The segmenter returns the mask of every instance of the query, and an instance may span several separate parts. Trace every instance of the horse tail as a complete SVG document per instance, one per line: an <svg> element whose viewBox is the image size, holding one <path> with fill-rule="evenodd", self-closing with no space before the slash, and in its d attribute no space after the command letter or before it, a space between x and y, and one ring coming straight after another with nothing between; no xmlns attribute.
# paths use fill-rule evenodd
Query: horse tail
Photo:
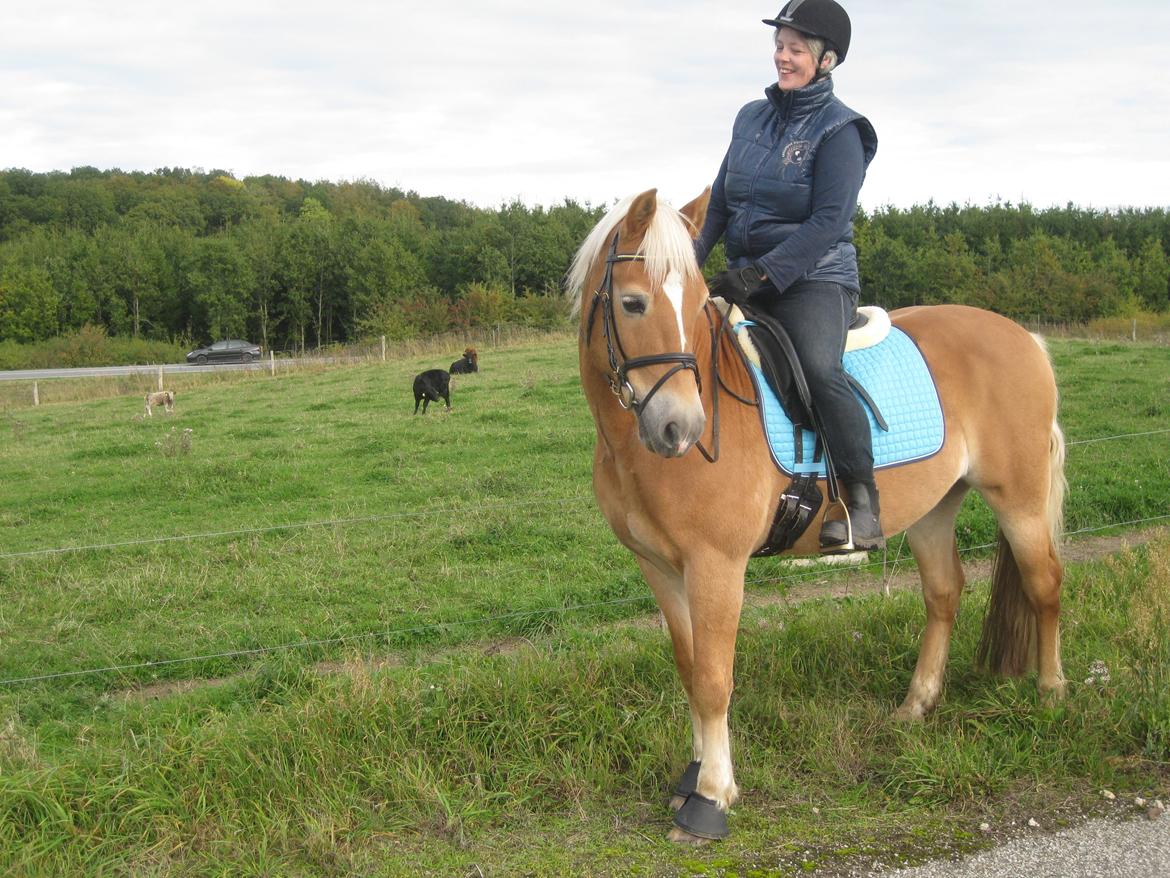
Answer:
<svg viewBox="0 0 1170 878"><path fill-rule="evenodd" d="M992 672L1013 677L1035 669L1036 655L1036 620L1034 611L1024 591L1021 572L1010 544L1001 529L997 533L997 547L992 569L992 589L977 655L977 663ZM1050 428L1048 463L1049 482L1046 509L1050 565L1057 571L1058 583L1061 568L1060 549L1064 523L1063 507L1067 486L1065 471L1066 444L1062 430L1054 417Z"/></svg>

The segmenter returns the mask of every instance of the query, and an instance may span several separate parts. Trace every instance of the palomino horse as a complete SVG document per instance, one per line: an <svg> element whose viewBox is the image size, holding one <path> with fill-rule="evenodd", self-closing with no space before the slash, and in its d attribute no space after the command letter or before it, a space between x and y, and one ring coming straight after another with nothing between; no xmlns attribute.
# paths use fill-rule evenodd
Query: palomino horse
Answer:
<svg viewBox="0 0 1170 878"><path fill-rule="evenodd" d="M620 202L589 234L571 266L566 284L580 311L579 359L582 385L597 428L593 475L597 502L619 540L634 553L668 625L675 659L692 715L693 759L675 796L675 841L723 837L728 833L725 814L738 795L730 756L728 718L735 646L748 558L765 540L787 479L771 464L756 409L731 397L754 398L753 386L729 333L717 332L721 324L693 255L692 239L704 222L709 190L678 212L661 202L654 189ZM904 531L919 567L927 614L920 655L897 719L919 720L937 705L964 579L953 525L963 497L973 487L997 516L999 535L992 590L979 656L993 671L1013 676L1036 669L1040 693L1056 699L1064 694L1058 622L1062 567L1057 548L1062 525L1064 441L1056 420L1057 392L1048 356L1040 340L1006 318L976 308L943 305L902 309L891 314L894 323L914 339L930 366L944 414L945 444L934 457L877 472L886 535ZM815 521L788 553L817 554L819 528Z"/></svg>

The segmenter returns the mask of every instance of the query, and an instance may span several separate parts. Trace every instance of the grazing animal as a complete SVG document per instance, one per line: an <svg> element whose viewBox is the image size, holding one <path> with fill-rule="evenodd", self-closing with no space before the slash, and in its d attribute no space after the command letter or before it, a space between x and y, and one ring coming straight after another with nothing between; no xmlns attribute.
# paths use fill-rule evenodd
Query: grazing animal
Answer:
<svg viewBox="0 0 1170 878"><path fill-rule="evenodd" d="M616 536L633 553L668 624L674 657L692 715L692 758L676 791L673 840L689 842L728 835L727 812L738 796L731 757L728 713L747 559L767 540L788 479L770 461L747 367L720 314L713 306L692 252L692 238L703 226L710 190L677 212L648 191L620 202L588 235L569 270L568 289L580 312L579 361L582 386L597 429L592 478L597 501ZM1064 439L1056 419L1057 389L1048 355L1040 340L1003 316L966 306L940 305L899 309L891 320L917 344L934 379L945 420L945 440L937 454L877 473L886 535L904 531L918 564L926 607L926 624L916 668L895 719L920 720L939 703L952 631L964 585L954 525L962 500L971 488L980 493L997 517L998 548L979 658L995 672L1013 676L1038 670L1038 691L1047 699L1062 698L1065 688L1059 645ZM818 527L810 526L786 553L818 555ZM823 480L811 488L824 494Z"/></svg>
<svg viewBox="0 0 1170 878"><path fill-rule="evenodd" d="M174 409L174 401L176 395L174 391L168 390L148 393L145 397L145 416L152 417L152 407L156 407L162 405L167 413L172 413Z"/></svg>
<svg viewBox="0 0 1170 878"><path fill-rule="evenodd" d="M438 402L441 398L445 403L447 411L451 410L450 399L450 376L447 371L439 369L430 369L419 374L414 378L413 389L415 400L415 408L414 413L418 414L419 404L422 403L424 415L430 402Z"/></svg>
<svg viewBox="0 0 1170 878"><path fill-rule="evenodd" d="M478 356L475 348L469 347L464 350L463 357L451 364L450 369L450 374L465 374L478 372Z"/></svg>

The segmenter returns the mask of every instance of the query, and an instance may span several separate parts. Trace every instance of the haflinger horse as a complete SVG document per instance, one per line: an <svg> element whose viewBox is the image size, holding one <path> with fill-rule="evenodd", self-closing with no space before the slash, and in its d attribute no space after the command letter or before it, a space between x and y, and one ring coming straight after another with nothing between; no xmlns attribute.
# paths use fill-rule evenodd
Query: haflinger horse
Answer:
<svg viewBox="0 0 1170 878"><path fill-rule="evenodd" d="M706 216L709 190L677 212L650 190L619 202L587 236L567 275L567 290L580 312L579 357L582 386L596 425L593 477L596 500L618 539L633 552L665 618L692 719L693 756L675 793L672 840L694 842L728 835L726 812L738 796L729 746L729 712L735 648L748 559L766 539L787 479L770 461L757 410L732 396L754 400L754 389L737 346L709 296L691 245ZM1044 342L1003 316L962 305L909 307L891 313L892 322L915 340L930 368L943 410L946 438L938 454L876 473L886 535L905 531L918 564L926 608L926 624L916 668L895 719L919 720L939 703L952 630L964 584L954 525L962 499L974 487L997 516L998 546L979 657L991 670L1011 677L1037 670L1039 692L1050 700L1064 696L1058 625L1062 568L1058 550L1064 491L1064 440L1056 420L1057 390ZM810 526L786 554L818 554L818 526Z"/></svg>

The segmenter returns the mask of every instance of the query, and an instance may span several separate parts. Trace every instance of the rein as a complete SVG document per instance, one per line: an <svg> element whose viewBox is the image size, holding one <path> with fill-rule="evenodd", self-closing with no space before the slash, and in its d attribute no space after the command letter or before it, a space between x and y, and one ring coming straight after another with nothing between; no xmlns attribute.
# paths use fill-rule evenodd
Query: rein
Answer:
<svg viewBox="0 0 1170 878"><path fill-rule="evenodd" d="M609 364L608 384L623 409L633 411L636 417L666 381L679 371L688 370L693 372L700 395L702 391L702 379L696 355L684 352L667 353L633 358L627 357L621 342L614 313L613 298L613 265L622 262L645 261L645 255L638 253L617 253L619 232L615 232L607 255L605 272L590 307L585 337L586 346L590 343L598 308L602 309L602 322ZM756 406L759 402L742 397L727 386L719 372L719 346L728 326L727 319L720 320L718 326L712 314L714 307L709 299L702 306L708 321L711 342L712 427L713 451L709 453L700 440L695 446L710 464L719 459L719 392L721 387L735 399L745 405ZM667 363L675 363L654 385L644 398L639 400L627 377L633 369ZM744 360L743 352L735 345L736 352Z"/></svg>

